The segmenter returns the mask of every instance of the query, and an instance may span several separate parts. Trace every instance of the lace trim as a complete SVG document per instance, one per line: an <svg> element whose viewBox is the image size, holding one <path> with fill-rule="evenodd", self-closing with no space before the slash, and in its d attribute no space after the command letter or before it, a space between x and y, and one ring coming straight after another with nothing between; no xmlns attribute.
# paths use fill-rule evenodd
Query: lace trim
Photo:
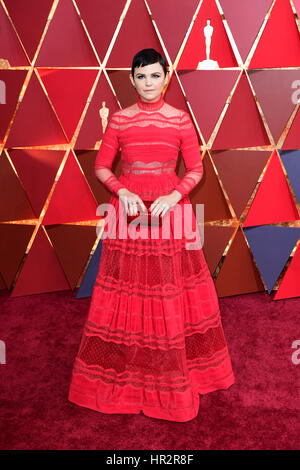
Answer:
<svg viewBox="0 0 300 470"><path fill-rule="evenodd" d="M216 336L214 343L195 335L195 344L186 342L186 352L182 349L171 349L165 351L115 345L111 343L105 343L96 337L83 338L80 349L74 365L74 373L79 373L94 378L99 378L106 383L123 386L127 384L152 390L163 390L167 391L178 390L184 390L191 385L187 370L196 369L204 370L221 366L228 358L228 348L221 337L219 341ZM181 366L186 356L186 367ZM208 348L203 345L207 344Z"/></svg>
<svg viewBox="0 0 300 470"><path fill-rule="evenodd" d="M155 111L151 114L151 118L155 117L164 120L173 121L178 123L184 121L182 122L186 123L190 121L189 115L187 112L174 108L170 106L165 103L164 108L158 111ZM129 122L133 119L139 116L144 119L146 118L150 118L149 114L142 110L138 106L132 105L134 106L117 111L112 115L111 120L117 120L117 118L124 121Z"/></svg>
<svg viewBox="0 0 300 470"><path fill-rule="evenodd" d="M182 314L175 315L174 313L173 313L169 315L163 314L165 315L159 316L158 314L152 315L154 314L147 315L142 312L130 312L130 316L140 317L141 318L147 320L145 319L160 320L166 320L170 318L174 319L178 318L182 318ZM116 309L112 308L106 307L102 305L99 307L95 304L95 309L96 311L100 310L103 312L109 312L114 315ZM194 309L198 311L201 310L201 306L199 304L194 306L190 305L189 304L188 308L184 309L184 315L186 315L188 310L189 311ZM120 310L118 310L121 315L125 315L124 314L128 315L128 311ZM201 322L198 323L200 324L193 324L197 326L200 326ZM92 299L91 304L93 304L93 300ZM205 322L205 320L202 321Z"/></svg>
<svg viewBox="0 0 300 470"><path fill-rule="evenodd" d="M184 392L191 387L190 379L186 377L182 378L167 378L168 382L172 381L171 385L162 384L156 377L151 378L143 375L137 378L137 374L126 372L117 376L113 375L110 377L109 373L100 368L94 367L90 367L75 360L73 371L74 374L81 374L92 380L101 380L107 384L124 387L127 385L152 391L171 392ZM204 364L190 364L187 360L187 370L190 371L194 369L198 369L204 371L213 368L221 367L228 358L228 351L226 349L216 354L216 358L208 363ZM233 374L230 372L218 379L219 382ZM128 405L139 405L140 403L129 402ZM110 404L115 403L111 400L105 400ZM82 389L78 390L82 395ZM72 385L70 386L76 390L76 388ZM102 397L100 401L105 401Z"/></svg>
<svg viewBox="0 0 300 470"><path fill-rule="evenodd" d="M186 241L184 238L178 239L174 239L173 243L168 240L156 240L159 242L156 244L154 239L139 239L137 244L135 240L129 238L123 241L116 239L112 239L106 238L102 240L102 250L107 250L111 253L117 251L119 256L120 252L127 254L133 254L137 256L148 256L152 255L158 256L162 255L170 257L182 252L187 253L185 245Z"/></svg>
<svg viewBox="0 0 300 470"><path fill-rule="evenodd" d="M151 383L153 384L152 389L161 384L159 383L164 383L166 379L165 377L157 377L148 373L146 377L143 373L125 370L121 373L116 374L116 372L112 369L105 369L100 366L93 365L89 365L85 363L76 357L74 369L79 368L83 371L92 371L96 372L92 375L99 377L102 377L106 383L117 383L119 385L134 384L133 380L139 381L142 383L139 385L143 385L147 388ZM168 377L168 380L171 384L169 390L172 390L172 385L176 387L183 383L189 384L189 380L187 376L185 376L181 373L178 377Z"/></svg>
<svg viewBox="0 0 300 470"><path fill-rule="evenodd" d="M127 174L128 173L141 174L148 173L159 174L167 172L173 172L174 170L173 168L169 168L157 170L132 170L125 168L124 167L123 172Z"/></svg>
<svg viewBox="0 0 300 470"><path fill-rule="evenodd" d="M141 247L147 249L158 249L164 247L169 250L180 247L184 250L185 241L182 239L172 239L174 240L166 239L161 239L157 240L153 239L139 239L138 243L138 247L136 241L129 238L125 241L121 241L117 239L112 240L104 239L102 243L107 243L111 246L113 245L117 248L122 248L122 245L125 244L126 248L132 247L136 250Z"/></svg>
<svg viewBox="0 0 300 470"><path fill-rule="evenodd" d="M142 161L128 162L124 162L121 170L125 173L133 173L137 174L150 173L161 174L159 173L170 172L175 171L176 164L176 160L173 159L166 162L155 161L148 163Z"/></svg>
<svg viewBox="0 0 300 470"><path fill-rule="evenodd" d="M140 383L136 382L132 382L129 380L126 382L121 382L118 380L114 379L107 382L111 385L115 385L123 387L123 392L125 393L126 386L134 386L137 388L143 388L158 392L158 393L163 392L184 392L191 388L190 383L175 390L170 387L159 387L155 386L149 387L144 381ZM102 375L89 373L86 369L81 369L80 366L75 366L75 374L81 374L93 381L98 379L103 380L104 383L108 380L104 380ZM88 393L79 388L72 381L70 389L76 393L95 399L95 393ZM127 405L131 407L135 406L142 410L144 402L125 401L123 397L122 403L125 407ZM218 375L218 384L223 382L227 384L227 379L234 376L232 370L231 370L224 375ZM97 396L97 401L100 401L106 404L119 406L120 402L110 399L106 400ZM196 389L192 392L196 394L201 393L203 386L211 386L212 381L206 381L202 380L202 386L197 393ZM186 407L182 407L176 408L169 405L167 410L180 410L194 408L194 405L189 405ZM147 408L161 408L161 403L155 405L152 403L146 403ZM224 360L220 360L219 363L215 364L215 368L224 364ZM93 367L88 370L93 370ZM220 388L220 385L217 387Z"/></svg>
<svg viewBox="0 0 300 470"><path fill-rule="evenodd" d="M88 320L85 325L84 332L84 336L97 336L106 341L112 341L116 343L121 343L129 346L133 344L144 347L153 345L155 348L159 342L160 348L172 346L172 347L184 347L184 335L189 336L197 333L205 334L210 328L218 328L222 329L221 320L219 312L216 312L208 318L194 324L187 322L184 323L184 333L179 333L171 339L170 336L158 336L153 334L145 335L145 331L135 332L129 331L129 332L119 329L112 330L110 326L100 326ZM165 316L159 318L167 320L173 315ZM174 316L174 318L182 317L182 313L178 315ZM153 318L152 314L145 318ZM127 314L127 312L118 312L121 314ZM113 314L114 309L105 309L110 310ZM135 342L135 337L138 337L136 339L138 343ZM159 317L155 316L155 320ZM167 346L163 345L165 342Z"/></svg>
<svg viewBox="0 0 300 470"><path fill-rule="evenodd" d="M146 297L170 299L182 295L184 290L192 290L199 285L207 282L207 274L205 272L202 277L194 280L194 285L190 285L190 281L187 279L184 280L183 285L176 285L168 283L163 285L159 284L154 286L140 284L136 282L133 282L116 279L110 276L106 276L102 275L101 277L97 278L95 288L97 286L108 292L115 292L116 295L121 295L124 291L128 296L137 295L141 295Z"/></svg>
<svg viewBox="0 0 300 470"><path fill-rule="evenodd" d="M147 127L151 125L160 128L173 128L183 130L187 130L192 128L192 126L189 122L181 124L179 122L170 122L169 120L156 118L151 114L151 118L137 115L137 119L132 119L127 123L119 123L118 127L120 131L124 130L128 128L138 127L142 128Z"/></svg>
<svg viewBox="0 0 300 470"><path fill-rule="evenodd" d="M152 349L149 345L141 345L118 343L104 340L98 336L89 336L83 334L77 358L87 365L99 366L105 369L111 369L119 373L129 370L140 372L142 368L144 374L152 374L157 377L164 376L166 369L176 371L182 376L182 363L181 354L184 354L186 359L199 363L206 364L212 360L217 352L221 350L227 350L226 342L221 324L216 327L209 328L205 333L195 333L189 336L182 335L180 346L176 346L171 343L165 350L159 342L159 338L157 338Z"/></svg>
<svg viewBox="0 0 300 470"><path fill-rule="evenodd" d="M120 250L123 253L129 254L133 254L137 256L154 256L152 255L160 256L164 256L173 257L173 256L182 252L182 248L180 247L175 250L170 251L166 248L158 249L154 247L152 249L150 248L146 248L143 250L132 247L113 247L108 244L105 248L111 252L116 251L120 254ZM105 241L108 240L107 238Z"/></svg>
<svg viewBox="0 0 300 470"><path fill-rule="evenodd" d="M125 143L127 144L123 145L123 149L129 147L133 147L140 146L142 147L150 145L162 145L166 147L174 148L177 150L178 150L178 146L174 145L164 141L156 141L158 142L150 141L143 141L144 142ZM142 161L141 163L143 163Z"/></svg>
<svg viewBox="0 0 300 470"><path fill-rule="evenodd" d="M151 125L162 128L174 128L180 130L184 130L193 129L193 124L189 115L189 114L180 110L174 109L170 113L168 109L163 109L167 112L162 113L161 111L153 111L150 115L141 110L137 106L135 110L131 107L114 113L108 123L108 128L110 127L116 130L124 130L133 126L144 127Z"/></svg>

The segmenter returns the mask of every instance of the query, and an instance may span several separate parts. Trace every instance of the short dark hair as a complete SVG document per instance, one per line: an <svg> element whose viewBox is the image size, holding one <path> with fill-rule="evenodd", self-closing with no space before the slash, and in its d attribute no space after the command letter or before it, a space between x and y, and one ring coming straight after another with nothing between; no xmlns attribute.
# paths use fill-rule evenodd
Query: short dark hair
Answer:
<svg viewBox="0 0 300 470"><path fill-rule="evenodd" d="M131 69L132 77L134 77L134 69L137 67L149 65L154 63L159 62L163 69L166 76L167 72L167 64L165 58L158 52L154 49L152 48L146 48L148 49L143 49L136 53L134 57L133 58L132 65Z"/></svg>

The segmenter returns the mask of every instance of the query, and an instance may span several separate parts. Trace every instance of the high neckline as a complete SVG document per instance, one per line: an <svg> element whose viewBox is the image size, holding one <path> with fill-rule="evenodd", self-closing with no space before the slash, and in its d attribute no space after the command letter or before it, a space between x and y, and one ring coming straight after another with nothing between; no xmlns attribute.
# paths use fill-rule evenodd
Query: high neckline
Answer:
<svg viewBox="0 0 300 470"><path fill-rule="evenodd" d="M161 93L160 97L157 101L153 102L147 102L143 101L139 94L137 94L137 103L140 109L147 111L152 111L159 110L163 105L164 104L163 93Z"/></svg>

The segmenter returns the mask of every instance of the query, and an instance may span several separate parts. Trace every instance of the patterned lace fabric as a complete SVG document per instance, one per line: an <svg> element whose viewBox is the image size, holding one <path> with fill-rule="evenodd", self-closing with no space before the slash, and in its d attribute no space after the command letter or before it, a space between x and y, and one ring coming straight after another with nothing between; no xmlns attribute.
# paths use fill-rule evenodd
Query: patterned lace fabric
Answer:
<svg viewBox="0 0 300 470"><path fill-rule="evenodd" d="M220 389L226 389L235 382L221 319L215 288L202 251L187 251L182 248L183 240L111 240L103 245L99 271L95 284L88 317L74 364L68 400L83 406L106 413L138 413L142 410L148 416L175 421L188 421L198 415L199 395Z"/></svg>
<svg viewBox="0 0 300 470"><path fill-rule="evenodd" d="M179 212L170 223L170 235L167 239L163 237L160 228L154 233L158 236L104 238L102 242L101 257L90 306L77 356L75 360L70 384L69 401L105 413L138 413L142 411L147 416L181 422L190 420L197 416L199 405L199 395L220 389L226 389L234 383L234 376L223 330L215 287L201 248L191 249L187 247L185 235L177 239L175 227L178 222L184 225L184 217ZM188 199L184 199L200 180L204 172L196 132L188 114L165 103L162 97L156 103L145 103L138 98L137 103L113 114L103 137L103 141L95 162L96 175L114 193L123 186L148 201L177 189L184 196L177 206L192 206ZM111 205L115 210L107 218L107 226L113 218L118 233L119 223L120 199L113 194L110 200ZM118 180L111 170L112 163L120 146L122 150L122 174ZM175 172L179 149L185 161L186 172L181 181ZM193 231L196 224L196 217L192 211ZM148 231L148 227L140 227L141 234Z"/></svg>
<svg viewBox="0 0 300 470"><path fill-rule="evenodd" d="M158 161L147 163L140 161L136 161L131 163L127 162L123 162L123 172L125 175L130 173L137 174L146 174L144 173L153 174L160 174L166 172L173 172L176 165L176 160L171 160L166 162L160 162Z"/></svg>
<svg viewBox="0 0 300 470"><path fill-rule="evenodd" d="M161 95L160 99L154 103L145 103L138 94L138 99L136 103L122 110L116 112L112 115L102 139L102 143L95 161L95 173L97 177L111 192L116 193L122 188L129 189L126 183L126 178L137 174L141 182L142 175L152 175L160 181L160 185L164 181L170 190L170 175L174 176L179 150L181 150L187 171L181 181L175 180L172 189L176 189L185 197L199 182L203 175L203 167L197 135L189 114L166 103ZM118 179L111 170L117 151L121 147L122 152L121 156L122 162L122 174L125 178ZM155 185L155 179L146 178L144 182L148 187L148 193L151 185Z"/></svg>

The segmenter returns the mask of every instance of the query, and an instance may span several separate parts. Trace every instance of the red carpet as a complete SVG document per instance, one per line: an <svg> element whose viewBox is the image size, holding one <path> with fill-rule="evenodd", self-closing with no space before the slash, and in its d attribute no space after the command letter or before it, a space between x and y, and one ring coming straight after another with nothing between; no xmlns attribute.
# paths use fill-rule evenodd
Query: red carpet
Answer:
<svg viewBox="0 0 300 470"><path fill-rule="evenodd" d="M109 415L76 406L67 400L69 382L74 358L77 352L84 322L91 298L76 299L75 294L69 291L14 298L10 298L6 290L0 293L0 339L6 343L6 364L0 364L0 449L85 449L130 450L156 449L165 450L230 449L299 449L300 367L292 362L292 342L300 338L299 319L300 299L273 301L267 293L248 294L220 299L220 303L223 325L237 382L229 390L213 392L200 396L200 408L198 416L189 422L180 423L154 419L142 415Z"/></svg>

